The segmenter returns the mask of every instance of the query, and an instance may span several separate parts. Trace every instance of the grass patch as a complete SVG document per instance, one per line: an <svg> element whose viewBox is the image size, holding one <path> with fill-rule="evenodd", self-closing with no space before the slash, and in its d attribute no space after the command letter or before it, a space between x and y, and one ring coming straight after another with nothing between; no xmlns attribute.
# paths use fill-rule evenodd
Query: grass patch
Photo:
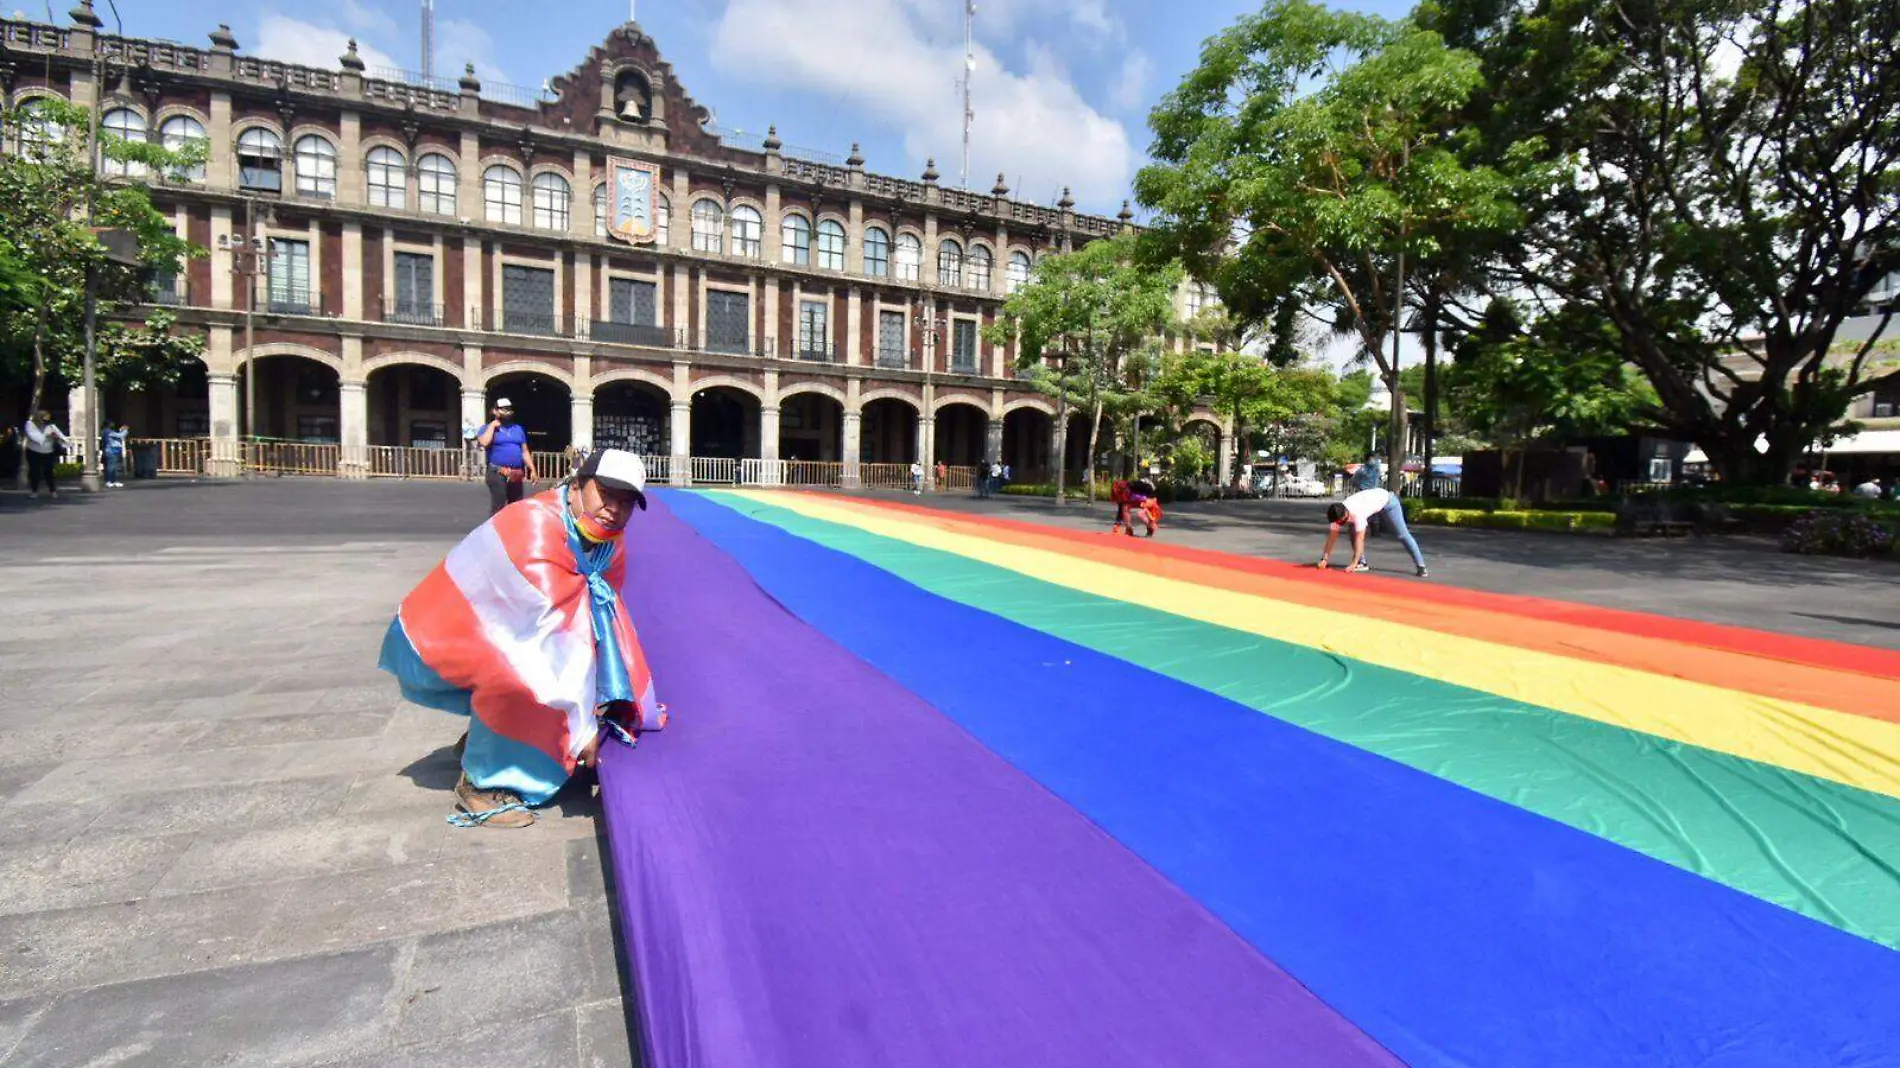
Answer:
<svg viewBox="0 0 1900 1068"><path fill-rule="evenodd" d="M1528 530L1567 533L1610 533L1615 527L1615 515L1611 512L1566 510L1489 510L1466 508L1428 507L1408 511L1407 522L1423 525L1509 530Z"/></svg>

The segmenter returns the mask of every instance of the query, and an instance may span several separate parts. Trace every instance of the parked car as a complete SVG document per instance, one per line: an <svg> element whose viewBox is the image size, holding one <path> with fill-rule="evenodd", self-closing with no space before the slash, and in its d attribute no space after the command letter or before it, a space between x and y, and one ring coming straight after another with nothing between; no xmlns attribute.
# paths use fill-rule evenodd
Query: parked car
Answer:
<svg viewBox="0 0 1900 1068"><path fill-rule="evenodd" d="M1330 496L1330 487L1322 481L1295 474L1285 476L1283 485L1276 485L1276 478L1270 475L1260 480L1259 491L1263 496L1297 498L1309 498Z"/></svg>

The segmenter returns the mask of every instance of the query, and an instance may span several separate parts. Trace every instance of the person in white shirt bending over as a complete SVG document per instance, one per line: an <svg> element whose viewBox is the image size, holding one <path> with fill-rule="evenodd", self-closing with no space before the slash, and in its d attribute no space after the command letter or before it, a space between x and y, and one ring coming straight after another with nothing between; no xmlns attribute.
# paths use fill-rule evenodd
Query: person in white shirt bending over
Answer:
<svg viewBox="0 0 1900 1068"><path fill-rule="evenodd" d="M1429 577L1422 553L1407 527L1400 499L1384 488L1370 488L1352 494L1342 502L1331 504L1328 508L1329 531L1318 567L1324 570L1330 566L1330 556L1343 527L1350 525L1352 532L1352 561L1346 570L1358 573L1370 570L1364 559L1365 542L1370 518L1375 514L1382 515L1394 534L1409 553L1416 567L1418 577Z"/></svg>

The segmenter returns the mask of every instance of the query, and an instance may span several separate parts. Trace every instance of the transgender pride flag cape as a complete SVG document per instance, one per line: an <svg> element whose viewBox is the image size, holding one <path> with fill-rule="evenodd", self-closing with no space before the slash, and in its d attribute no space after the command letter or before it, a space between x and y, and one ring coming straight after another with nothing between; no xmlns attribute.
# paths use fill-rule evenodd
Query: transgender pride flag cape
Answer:
<svg viewBox="0 0 1900 1068"><path fill-rule="evenodd" d="M575 758L598 733L595 710L611 702L629 702L635 711L628 730L663 728L666 717L621 594L626 568L620 539L595 544L582 539L566 508L566 488L558 488L509 506L466 537L403 601L383 643L380 666L396 676L408 701L471 717L463 767L477 788L514 790L531 806L549 801L575 769Z"/></svg>

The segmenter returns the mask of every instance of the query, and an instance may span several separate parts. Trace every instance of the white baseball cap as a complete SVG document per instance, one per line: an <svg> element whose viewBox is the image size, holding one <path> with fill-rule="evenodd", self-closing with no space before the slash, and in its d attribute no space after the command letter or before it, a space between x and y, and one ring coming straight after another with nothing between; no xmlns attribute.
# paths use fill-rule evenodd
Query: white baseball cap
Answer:
<svg viewBox="0 0 1900 1068"><path fill-rule="evenodd" d="M504 397L496 398L495 407L500 408L514 408L511 399Z"/></svg>
<svg viewBox="0 0 1900 1068"><path fill-rule="evenodd" d="M576 481L592 479L604 485L632 492L638 506L644 511L647 505L644 489L647 477L643 461L638 455L624 450L608 448L590 453L576 474Z"/></svg>

